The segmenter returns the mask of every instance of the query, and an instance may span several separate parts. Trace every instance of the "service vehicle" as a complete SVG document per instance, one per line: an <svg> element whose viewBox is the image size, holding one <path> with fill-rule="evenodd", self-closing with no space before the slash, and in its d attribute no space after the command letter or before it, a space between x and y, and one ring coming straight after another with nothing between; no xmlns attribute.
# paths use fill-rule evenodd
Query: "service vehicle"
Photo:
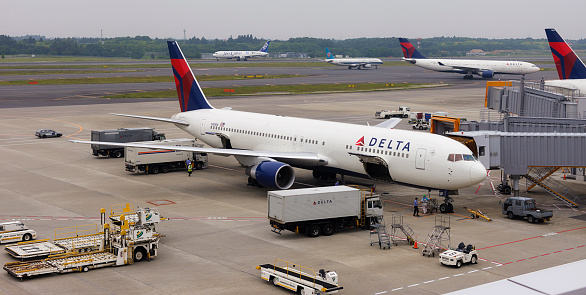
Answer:
<svg viewBox="0 0 586 295"><path fill-rule="evenodd" d="M448 250L444 252L439 255L439 260L442 265L456 266L456 268L460 268L464 263L469 264L477 264L478 259L478 255L476 250L474 246L470 244L466 246L464 243L460 243L457 250Z"/></svg>
<svg viewBox="0 0 586 295"><path fill-rule="evenodd" d="M156 132L153 128L143 127L138 128L123 128L107 130L91 130L91 141L111 142L120 143L125 143L142 141L163 140L165 139L165 134ZM93 156L105 156L119 158L124 155L124 147L112 146L97 144L91 144L92 152Z"/></svg>
<svg viewBox="0 0 586 295"><path fill-rule="evenodd" d="M148 174L166 173L170 171L187 170L187 160L191 162L195 170L200 170L208 166L208 157L207 153L200 153L188 151L182 151L158 149L151 149L140 147L124 147L125 152L125 166L127 171L136 173L141 172ZM194 139L182 138L184 139L171 139L156 141L140 142L146 144L177 146L203 147L203 144L196 143Z"/></svg>
<svg viewBox="0 0 586 295"><path fill-rule="evenodd" d="M413 127L411 128L421 130L425 130L429 129L429 123L427 121L419 120L411 126Z"/></svg>
<svg viewBox="0 0 586 295"><path fill-rule="evenodd" d="M0 244L5 243L23 241L29 241L35 239L37 235L35 231L30 229L24 224L20 221L12 221L10 222L0 223Z"/></svg>
<svg viewBox="0 0 586 295"><path fill-rule="evenodd" d="M276 259L274 264L265 264L257 266L256 269L261 271L261 278L278 286L282 287L303 295L333 294L344 288L338 284L338 276L335 271L327 271L321 268L317 273L312 269L279 259Z"/></svg>
<svg viewBox="0 0 586 295"><path fill-rule="evenodd" d="M322 234L326 236L331 235L338 229L358 227L367 229L382 217L383 213L382 202L378 196L373 196L370 190L361 190L351 187L338 185L338 186L274 191L268 191L268 218L274 232L279 233L284 229L298 233L304 233L311 237L316 237Z"/></svg>
<svg viewBox="0 0 586 295"><path fill-rule="evenodd" d="M78 240L77 233L71 230L70 245L64 249L63 243L52 243L45 240L43 244L28 242L6 247L9 254L17 258L26 258L50 255L47 259L6 263L2 268L15 277L22 278L51 273L86 272L91 269L110 266L117 266L131 264L158 256L158 243L162 236L155 230L155 225L163 219L156 210L147 208L135 210L129 203L120 211L115 211L115 207L119 209L120 205L113 205L108 222L106 218L105 209L101 209L101 223L102 231L91 236L91 238ZM47 247L54 249L54 252L46 252Z"/></svg>
<svg viewBox="0 0 586 295"><path fill-rule="evenodd" d="M529 223L537 223L541 221L549 221L553 216L553 211L549 210L545 210L537 208L535 200L533 198L521 197L510 197L505 200L502 209L502 213L508 217L509 219L513 219L517 217L526 218Z"/></svg>
<svg viewBox="0 0 586 295"><path fill-rule="evenodd" d="M409 113L410 109L409 107L401 106L400 106L398 110L383 110L375 112L375 118L383 118L387 119L392 117L396 117L405 118L409 117Z"/></svg>
<svg viewBox="0 0 586 295"><path fill-rule="evenodd" d="M49 129L40 129L35 132L35 136L40 137L38 138L56 137L61 137L62 135L62 133Z"/></svg>

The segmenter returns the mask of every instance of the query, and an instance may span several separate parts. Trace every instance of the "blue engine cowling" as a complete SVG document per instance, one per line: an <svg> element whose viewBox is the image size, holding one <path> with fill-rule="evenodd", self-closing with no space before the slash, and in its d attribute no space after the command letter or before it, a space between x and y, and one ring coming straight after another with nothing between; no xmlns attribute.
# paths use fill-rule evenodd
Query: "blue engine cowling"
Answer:
<svg viewBox="0 0 586 295"><path fill-rule="evenodd" d="M250 176L263 186L275 189L287 189L291 187L295 179L295 174L293 168L287 164L281 162L275 161L266 161L259 164L246 168L246 174Z"/></svg>
<svg viewBox="0 0 586 295"><path fill-rule="evenodd" d="M482 71L482 78L493 78L494 76L494 72L492 71Z"/></svg>

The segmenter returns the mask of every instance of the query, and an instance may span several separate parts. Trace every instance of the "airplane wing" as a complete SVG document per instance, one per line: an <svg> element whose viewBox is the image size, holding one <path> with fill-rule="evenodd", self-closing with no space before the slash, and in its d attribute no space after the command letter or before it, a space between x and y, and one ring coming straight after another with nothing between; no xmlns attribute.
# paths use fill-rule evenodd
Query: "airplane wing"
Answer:
<svg viewBox="0 0 586 295"><path fill-rule="evenodd" d="M440 62L438 62L439 65L449 67L460 70L464 71L477 72L481 72L489 70L490 69L486 69L475 67L469 67L453 65L448 64Z"/></svg>
<svg viewBox="0 0 586 295"><path fill-rule="evenodd" d="M184 151L188 151L202 153L208 153L227 156L231 155L236 156L262 158L268 158L282 160L285 162L291 161L297 163L301 163L309 165L326 165L328 162L327 158L316 153L304 152L282 152L260 151L236 149L227 149L198 147L180 146L133 143L124 143L106 142L92 141L70 140L69 141L74 143L95 144L113 146L130 147L134 147L152 149L158 149Z"/></svg>
<svg viewBox="0 0 586 295"><path fill-rule="evenodd" d="M385 128L390 129L394 128L401 120L400 118L392 118L390 119L385 121L374 126L373 127Z"/></svg>
<svg viewBox="0 0 586 295"><path fill-rule="evenodd" d="M158 121L177 124L188 126L190 125L189 123L185 121L168 118L152 117L147 116L143 116L131 115L123 114L109 113L112 115L123 116L128 117L145 119Z"/></svg>

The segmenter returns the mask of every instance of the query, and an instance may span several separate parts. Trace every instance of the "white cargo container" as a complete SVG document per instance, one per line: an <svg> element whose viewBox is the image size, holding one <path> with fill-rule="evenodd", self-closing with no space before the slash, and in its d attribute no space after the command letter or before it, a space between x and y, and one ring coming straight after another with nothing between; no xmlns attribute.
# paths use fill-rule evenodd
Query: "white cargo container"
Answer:
<svg viewBox="0 0 586 295"><path fill-rule="evenodd" d="M125 147L125 162L126 170L132 172L144 172L148 174L156 174L160 172L165 173L171 171L183 170L187 168L187 160L191 161L195 170L199 170L207 167L208 163L207 153L198 153L186 151L177 151L170 149L166 150L160 149L153 149L134 147ZM184 139L170 139L158 141L141 142L141 144L149 144L177 146L201 147L204 145L196 143L194 139L182 138Z"/></svg>
<svg viewBox="0 0 586 295"><path fill-rule="evenodd" d="M341 229L349 227L369 227L372 219L382 216L382 205L379 198L355 188L344 186L332 186L328 187L273 191L268 191L268 216L271 225L277 233L284 229L293 231L297 233L304 232L310 236L315 237L321 234L330 235L337 229Z"/></svg>

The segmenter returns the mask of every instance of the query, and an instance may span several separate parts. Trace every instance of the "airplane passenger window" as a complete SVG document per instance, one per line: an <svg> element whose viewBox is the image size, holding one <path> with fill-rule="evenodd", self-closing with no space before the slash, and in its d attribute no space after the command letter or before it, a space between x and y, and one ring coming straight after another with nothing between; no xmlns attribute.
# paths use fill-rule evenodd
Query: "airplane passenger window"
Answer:
<svg viewBox="0 0 586 295"><path fill-rule="evenodd" d="M406 158L409 158L409 154L406 154Z"/></svg>

